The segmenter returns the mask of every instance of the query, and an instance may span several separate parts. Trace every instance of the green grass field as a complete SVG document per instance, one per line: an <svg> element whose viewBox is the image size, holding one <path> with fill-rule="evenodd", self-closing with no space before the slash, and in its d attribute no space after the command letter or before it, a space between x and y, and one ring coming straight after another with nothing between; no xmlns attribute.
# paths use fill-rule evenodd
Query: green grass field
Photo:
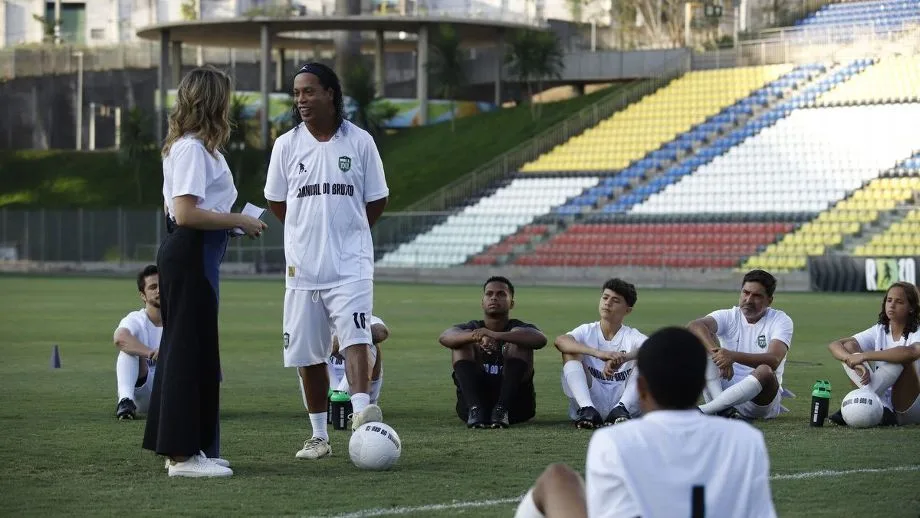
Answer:
<svg viewBox="0 0 920 518"><path fill-rule="evenodd" d="M518 498L550 462L566 462L582 472L589 433L574 429L566 418L566 401L560 389L560 359L552 345L536 354L537 416L535 421L506 430L467 430L455 415L448 353L435 340L445 327L479 316L479 287L377 284L375 311L390 327L381 404L386 422L395 427L404 442L403 456L394 471L379 473L358 471L347 456L348 432L331 430L334 457L316 461L299 461L293 457L310 432L293 371L282 368L280 320L283 282L225 281L222 286L222 454L232 461L236 476L225 480L168 479L159 458L139 447L145 421L117 422L113 416L116 400L112 333L121 316L139 306L132 279L0 277L0 408L3 514L89 516L123 514L306 516L380 516L390 514L418 516L511 516ZM807 426L811 384L820 377L833 382L832 412L848 389L845 376L826 351L826 343L874 324L880 295L777 294L775 306L791 314L797 327L785 374L786 386L800 397L785 401L791 412L770 423L760 423L770 449L773 494L780 517L897 516L916 518L920 512L920 427L855 430L831 426L818 429ZM596 317L597 290L520 287L513 316L536 323L551 338ZM663 325L686 323L690 318L738 302L735 292L643 291L628 323L648 333ZM52 344L60 344L62 369L49 368ZM879 471L838 473L873 468Z"/></svg>

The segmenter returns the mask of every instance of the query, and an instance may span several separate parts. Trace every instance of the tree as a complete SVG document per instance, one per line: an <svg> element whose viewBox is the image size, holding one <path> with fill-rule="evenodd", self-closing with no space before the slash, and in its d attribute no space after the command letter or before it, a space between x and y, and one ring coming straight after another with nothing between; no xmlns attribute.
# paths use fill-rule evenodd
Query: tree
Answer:
<svg viewBox="0 0 920 518"><path fill-rule="evenodd" d="M253 133L251 123L246 117L246 101L241 95L234 95L231 99L229 114L229 118L231 123L231 133L228 142L229 154L231 157L236 156L233 167L235 184L239 188L244 167L239 153L249 147L249 140Z"/></svg>
<svg viewBox="0 0 920 518"><path fill-rule="evenodd" d="M452 26L444 24L440 26L439 31L433 40L430 46L433 53L432 60L428 64L428 68L436 85L436 92L449 101L451 116L450 120L452 133L455 129L456 109L456 97L459 90L466 82L464 57L457 34Z"/></svg>
<svg viewBox="0 0 920 518"><path fill-rule="evenodd" d="M353 122L366 130L376 139L382 134L385 122L394 116L399 111L396 107L385 101L376 99L377 95L376 86L370 71L363 61L355 61L346 71L343 82L344 94L351 98L354 108Z"/></svg>
<svg viewBox="0 0 920 518"><path fill-rule="evenodd" d="M551 32L520 30L515 33L511 40L507 61L511 65L512 73L518 77L520 81L526 85L533 121L537 120L541 116L542 110L540 106L533 102L534 94L543 90L543 80L561 77L561 73L564 68L563 53L560 43L556 35Z"/></svg>
<svg viewBox="0 0 920 518"><path fill-rule="evenodd" d="M136 106L128 110L121 126L119 158L122 163L132 169L135 182L137 202L141 203L143 199L141 172L141 166L149 156L156 152L156 143L152 132L153 122L150 116Z"/></svg>
<svg viewBox="0 0 920 518"><path fill-rule="evenodd" d="M612 15L617 21L623 38L636 38L630 43L626 43L625 47L638 47L650 44L655 45L668 44L675 48L683 46L685 40L684 29L684 8L685 0L618 0L612 3Z"/></svg>

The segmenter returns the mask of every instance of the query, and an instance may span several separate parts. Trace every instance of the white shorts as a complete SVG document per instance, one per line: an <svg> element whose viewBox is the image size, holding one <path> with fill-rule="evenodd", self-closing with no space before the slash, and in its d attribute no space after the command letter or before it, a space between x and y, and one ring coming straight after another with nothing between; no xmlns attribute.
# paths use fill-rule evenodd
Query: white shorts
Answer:
<svg viewBox="0 0 920 518"><path fill-rule="evenodd" d="M146 414L149 408L150 399L152 392L155 370L156 369L150 368L146 379L143 385L134 389L134 400L138 413Z"/></svg>
<svg viewBox="0 0 920 518"><path fill-rule="evenodd" d="M898 425L916 424L920 424L920 395L915 400L910 408L903 412L896 412L897 418Z"/></svg>
<svg viewBox="0 0 920 518"><path fill-rule="evenodd" d="M338 337L340 351L352 345L372 343L370 319L373 303L373 281L362 280L323 290L300 290L286 289L283 312L283 358L285 367L303 367L326 363L332 351L332 334Z"/></svg>
<svg viewBox="0 0 920 518"><path fill-rule="evenodd" d="M758 405L751 400L740 404L735 407L742 416L753 419L772 419L777 417L785 410L781 403L783 396L783 390L781 386L772 401L766 405Z"/></svg>
<svg viewBox="0 0 920 518"><path fill-rule="evenodd" d="M347 381L347 377L345 373L346 369L344 360L339 360L331 356L327 362L327 369L330 381L330 385L333 389L345 392L349 392L349 386ZM377 358L377 347L372 344L368 349L368 373L372 374L373 368Z"/></svg>
<svg viewBox="0 0 920 518"><path fill-rule="evenodd" d="M604 383L597 380L586 373L586 376L589 380L589 394L595 408L601 416L602 419L606 418L609 413L619 402L625 390L625 383ZM574 420L579 407L565 381L565 376L563 372L562 377L562 384L563 392L569 400L569 413L570 419Z"/></svg>

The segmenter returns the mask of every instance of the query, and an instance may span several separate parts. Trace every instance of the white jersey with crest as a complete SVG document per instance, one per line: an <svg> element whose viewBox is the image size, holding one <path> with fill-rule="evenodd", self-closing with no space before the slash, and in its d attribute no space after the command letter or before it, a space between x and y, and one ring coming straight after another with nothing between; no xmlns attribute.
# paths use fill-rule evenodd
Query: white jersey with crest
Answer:
<svg viewBox="0 0 920 518"><path fill-rule="evenodd" d="M373 280L374 252L365 204L387 197L389 193L380 156L372 137L364 130L346 120L328 142L318 142L302 123L278 138L273 145L264 192L267 201L286 202L287 208L284 226L284 240L286 264L286 285L288 289L309 290L323 290L361 280Z"/></svg>
<svg viewBox="0 0 920 518"><path fill-rule="evenodd" d="M907 337L902 336L895 340L882 324L877 324L853 336L860 348L863 352L876 351L882 351L893 347L904 346L908 346L914 343L920 342L920 331L909 333ZM881 398L884 406L893 410L893 405L891 401L891 388L889 388ZM916 360L913 364L919 376L920 374L920 360Z"/></svg>
<svg viewBox="0 0 920 518"><path fill-rule="evenodd" d="M786 344L788 350L792 346L793 323L790 317L782 311L769 307L764 314L757 322L752 324L748 323L739 307L736 306L730 309L717 310L707 315L714 319L718 329L716 334L722 347L732 351L753 354L764 354L771 340L778 340ZM734 376L729 382L722 384L732 385L754 372L752 367L735 362L733 366ZM786 361L786 355L775 370L777 381L782 385L784 368Z"/></svg>
<svg viewBox="0 0 920 518"><path fill-rule="evenodd" d="M579 342L598 351L629 353L639 349L648 337L636 329L622 324L615 335L609 340L605 338L599 321L581 325L567 333ZM605 362L597 357L582 354L582 362L586 367L594 382L604 385L606 389L615 392L615 400L619 399L625 387L629 375L635 365L635 361L625 362L613 375L608 377L604 373Z"/></svg>
<svg viewBox="0 0 920 518"><path fill-rule="evenodd" d="M691 517L695 494L707 517L734 518L771 518L776 516L769 484L769 460L762 432L744 422L704 415L694 410L660 410L651 412L643 417L595 431L589 443L586 462L586 498L589 518L638 517Z"/></svg>

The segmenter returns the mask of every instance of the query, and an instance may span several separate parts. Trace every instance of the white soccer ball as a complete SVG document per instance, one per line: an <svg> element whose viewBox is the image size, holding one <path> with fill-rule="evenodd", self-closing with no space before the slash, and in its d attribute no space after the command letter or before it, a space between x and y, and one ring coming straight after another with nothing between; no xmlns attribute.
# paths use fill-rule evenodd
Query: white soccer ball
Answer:
<svg viewBox="0 0 920 518"><path fill-rule="evenodd" d="M876 426L881 422L883 415L883 406L881 401L877 394L870 390L865 388L850 391L843 399L841 409L842 417L848 426L856 428L866 428Z"/></svg>
<svg viewBox="0 0 920 518"><path fill-rule="evenodd" d="M359 468L369 470L388 470L397 462L401 454L401 441L395 430L387 424L376 422L371 422L363 425L352 433L349 443L349 454L353 464Z"/></svg>

